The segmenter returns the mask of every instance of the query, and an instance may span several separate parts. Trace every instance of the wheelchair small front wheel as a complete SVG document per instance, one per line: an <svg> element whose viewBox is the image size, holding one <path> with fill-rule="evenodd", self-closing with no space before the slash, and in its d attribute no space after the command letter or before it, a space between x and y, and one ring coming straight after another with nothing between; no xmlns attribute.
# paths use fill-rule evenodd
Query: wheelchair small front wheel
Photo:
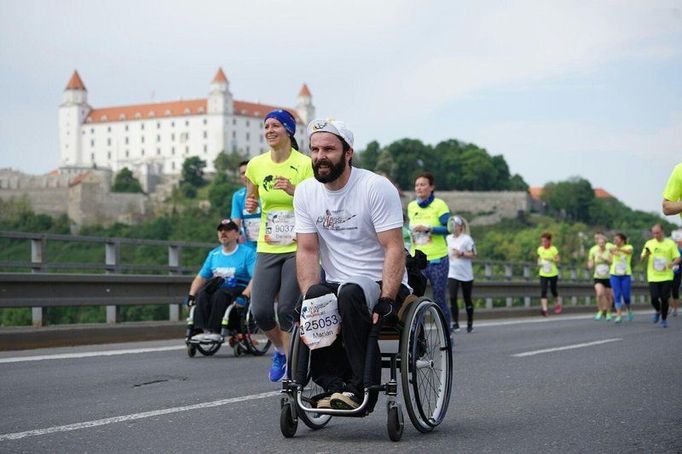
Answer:
<svg viewBox="0 0 682 454"><path fill-rule="evenodd" d="M403 433L404 427L404 420L402 410L399 405L395 405L388 406L387 423L387 429L390 440L395 442L400 441Z"/></svg>
<svg viewBox="0 0 682 454"><path fill-rule="evenodd" d="M287 403L282 406L280 416L280 428L282 435L286 438L293 438L297 432L298 421L293 418L291 404Z"/></svg>
<svg viewBox="0 0 682 454"><path fill-rule="evenodd" d="M197 350L196 346L192 344L187 344L187 353L190 358L191 358L195 357Z"/></svg>

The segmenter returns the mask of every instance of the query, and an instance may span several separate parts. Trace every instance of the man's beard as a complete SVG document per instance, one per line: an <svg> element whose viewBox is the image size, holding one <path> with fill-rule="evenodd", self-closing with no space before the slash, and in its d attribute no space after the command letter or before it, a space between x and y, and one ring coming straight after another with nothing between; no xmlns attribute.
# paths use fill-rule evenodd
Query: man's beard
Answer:
<svg viewBox="0 0 682 454"><path fill-rule="evenodd" d="M319 182L324 183L330 183L338 179L343 173L346 168L346 162L342 155L339 163L334 164L329 160L325 158L316 161L313 167L314 176ZM322 164L326 165L329 169L329 173L323 176L319 172L319 168Z"/></svg>

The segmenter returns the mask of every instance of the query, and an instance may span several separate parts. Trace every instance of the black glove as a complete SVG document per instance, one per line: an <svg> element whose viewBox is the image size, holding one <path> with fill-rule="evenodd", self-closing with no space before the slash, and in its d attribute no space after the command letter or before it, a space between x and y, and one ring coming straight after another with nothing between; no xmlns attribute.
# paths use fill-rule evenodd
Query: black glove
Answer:
<svg viewBox="0 0 682 454"><path fill-rule="evenodd" d="M185 299L185 303L188 307L192 307L195 303L196 298L195 297L194 295L187 295Z"/></svg>
<svg viewBox="0 0 682 454"><path fill-rule="evenodd" d="M394 300L388 297L381 297L378 301L374 307L373 312L378 314L379 316L384 317L390 314L393 310Z"/></svg>

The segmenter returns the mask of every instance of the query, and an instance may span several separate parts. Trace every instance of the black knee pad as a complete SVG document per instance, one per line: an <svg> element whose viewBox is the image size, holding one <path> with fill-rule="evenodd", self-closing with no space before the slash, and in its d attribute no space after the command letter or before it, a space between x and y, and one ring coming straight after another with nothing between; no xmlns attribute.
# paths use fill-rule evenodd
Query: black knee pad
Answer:
<svg viewBox="0 0 682 454"><path fill-rule="evenodd" d="M323 284L315 284L309 288L305 295L305 299L310 299L333 293L334 293L333 289Z"/></svg>

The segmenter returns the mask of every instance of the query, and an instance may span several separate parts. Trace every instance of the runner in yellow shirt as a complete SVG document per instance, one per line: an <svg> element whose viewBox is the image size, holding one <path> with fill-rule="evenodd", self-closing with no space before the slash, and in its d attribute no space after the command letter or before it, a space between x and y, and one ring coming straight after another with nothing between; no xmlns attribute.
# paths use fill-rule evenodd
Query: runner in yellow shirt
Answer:
<svg viewBox="0 0 682 454"><path fill-rule="evenodd" d="M261 223L257 245L257 256L253 279L251 309L256 322L276 347L269 378L274 382L281 380L286 371L286 353L289 340L288 333L293 325L293 315L300 292L296 277L296 248L294 226L293 195L297 184L313 175L311 159L299 151L295 138L296 121L292 114L285 110L276 110L267 114L264 121L264 136L271 150L250 160L246 169L246 196L245 207L247 212L254 213L261 199ZM275 297L278 301L276 318L274 310Z"/></svg>
<svg viewBox="0 0 682 454"><path fill-rule="evenodd" d="M680 253L675 242L665 237L663 228L660 224L656 224L650 229L653 237L645 243L641 256L642 261L647 261L647 278L648 279L652 305L656 311L652 318L653 323L658 323L660 318L662 328L667 328L667 318L673 278L673 266L680 264Z"/></svg>
<svg viewBox="0 0 682 454"><path fill-rule="evenodd" d="M682 218L682 162L681 164L676 165L671 174L668 181L663 194L662 210L665 215L670 215L679 214Z"/></svg>
<svg viewBox="0 0 682 454"><path fill-rule="evenodd" d="M552 236L550 233L546 232L541 235L541 244L536 251L539 269L539 273L541 288L541 312L543 316L548 317L548 305L547 292L549 287L555 300L555 313L559 314L562 309L561 297L559 297L557 288L558 274L558 270L557 265L560 259L558 249L551 244Z"/></svg>
<svg viewBox="0 0 682 454"><path fill-rule="evenodd" d="M610 270L610 281L614 296L616 311L616 323L622 322L622 302L626 304L628 321L632 321L634 317L631 307L631 285L632 279L631 262L633 251L632 245L627 244L627 237L622 233L617 233L614 237L614 243L610 249L612 260Z"/></svg>
<svg viewBox="0 0 682 454"><path fill-rule="evenodd" d="M594 320L600 320L603 318L608 321L612 320L611 311L612 304L611 293L610 272L611 256L610 249L614 244L607 243L605 235L601 232L595 233L595 240L596 244L589 250L587 266L589 270L594 270L593 277L597 303L597 313Z"/></svg>

